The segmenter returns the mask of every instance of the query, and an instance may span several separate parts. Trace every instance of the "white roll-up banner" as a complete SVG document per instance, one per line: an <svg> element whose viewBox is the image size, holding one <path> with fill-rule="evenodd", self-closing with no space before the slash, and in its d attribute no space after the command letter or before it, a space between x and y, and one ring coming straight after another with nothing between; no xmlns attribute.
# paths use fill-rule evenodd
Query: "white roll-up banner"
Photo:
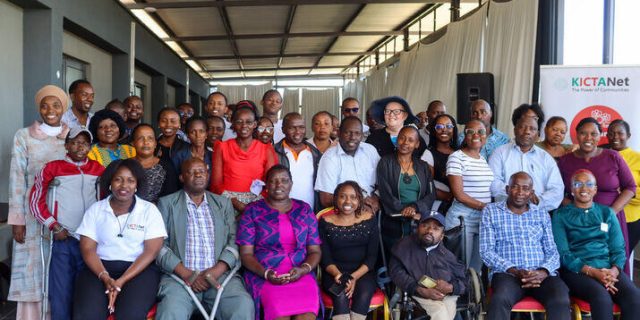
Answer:
<svg viewBox="0 0 640 320"><path fill-rule="evenodd" d="M609 124L615 119L623 119L631 125L631 137L627 145L635 150L640 150L640 96L640 66L603 65L599 66L565 66L549 65L540 67L540 103L545 113L545 118L548 119L553 116L560 116L567 120L569 131L565 142L577 143L575 128L579 121L587 117L594 117L601 125L603 130L600 145L609 143L606 137Z"/></svg>

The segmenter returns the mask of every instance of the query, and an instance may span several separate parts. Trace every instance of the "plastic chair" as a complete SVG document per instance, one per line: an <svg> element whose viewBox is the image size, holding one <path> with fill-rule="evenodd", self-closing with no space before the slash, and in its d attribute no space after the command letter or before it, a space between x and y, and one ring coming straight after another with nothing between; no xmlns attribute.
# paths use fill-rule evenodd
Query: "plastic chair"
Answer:
<svg viewBox="0 0 640 320"><path fill-rule="evenodd" d="M574 319L578 320L582 320L583 315L589 317L591 316L591 309L590 304L586 301L575 297L571 297L571 304L572 310L574 314ZM612 310L614 316L621 316L621 311L620 307L615 303Z"/></svg>
<svg viewBox="0 0 640 320"><path fill-rule="evenodd" d="M514 313L528 313L531 320L534 320L534 313L547 313L544 307L539 301L534 298L529 296L526 296L513 305L511 312ZM492 288L489 288L487 296L489 300L492 293Z"/></svg>
<svg viewBox="0 0 640 320"><path fill-rule="evenodd" d="M369 312L376 311L382 307L384 320L390 320L390 314L389 303L387 298L383 291L379 288L377 288L372 297L369 308ZM321 296L325 309L333 310L333 301L330 295L321 290ZM335 211L333 207L328 207L318 212L316 216L318 220L323 217L335 214ZM373 312L373 319L377 319L377 312ZM322 272L318 272L319 276ZM321 271L319 267L319 271Z"/></svg>

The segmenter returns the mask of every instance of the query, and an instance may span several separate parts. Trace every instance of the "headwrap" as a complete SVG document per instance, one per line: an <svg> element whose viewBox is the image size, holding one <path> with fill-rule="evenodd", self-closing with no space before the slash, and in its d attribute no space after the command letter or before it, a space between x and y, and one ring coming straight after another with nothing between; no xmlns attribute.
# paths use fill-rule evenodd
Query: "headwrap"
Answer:
<svg viewBox="0 0 640 320"><path fill-rule="evenodd" d="M38 111L42 100L46 97L51 96L57 97L60 101L62 105L64 114L67 110L68 106L68 97L66 93L60 88L54 85L46 85L37 92L35 96L35 104Z"/></svg>

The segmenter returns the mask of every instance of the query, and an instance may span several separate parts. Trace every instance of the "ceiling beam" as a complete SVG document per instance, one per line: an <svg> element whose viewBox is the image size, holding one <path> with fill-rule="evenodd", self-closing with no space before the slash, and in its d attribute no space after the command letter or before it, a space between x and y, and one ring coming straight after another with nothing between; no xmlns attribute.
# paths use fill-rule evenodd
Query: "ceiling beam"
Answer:
<svg viewBox="0 0 640 320"><path fill-rule="evenodd" d="M278 79L279 81L286 80L302 79L306 80L327 79L343 79L343 75L339 74L327 74L323 75L291 75L269 76L258 76L236 77L204 77L205 81L213 82L220 81L239 81L248 80L263 81L274 80Z"/></svg>
<svg viewBox="0 0 640 320"><path fill-rule="evenodd" d="M348 28L356 19L364 9L366 6L366 4L362 4L342 27L341 29L341 33L345 33ZM313 66L316 67L318 66L324 55L328 53L338 40L339 36L335 36L332 41L327 45L323 51L322 55L317 58ZM310 74L311 70L310 70L308 74Z"/></svg>
<svg viewBox="0 0 640 320"><path fill-rule="evenodd" d="M143 9L147 8L166 9L191 8L214 7L220 8L231 7L271 6L278 5L284 5L288 6L295 5L318 5L341 4L400 4L425 3L425 0L247 0L243 1L185 1L181 2L177 1L145 3L139 3L123 4L127 9ZM442 0L440 1L430 1L433 2L448 2Z"/></svg>
<svg viewBox="0 0 640 320"><path fill-rule="evenodd" d="M390 36L401 35L403 34L402 30L398 31L354 31L348 32L343 30L339 32L315 32L293 33L254 34L247 34L221 35L186 36L180 36L165 38L162 40L169 41L202 41L221 40L258 39L283 38L300 38L323 37L355 36Z"/></svg>
<svg viewBox="0 0 640 320"><path fill-rule="evenodd" d="M335 65L333 66L319 66L311 67L313 66L297 67L291 67L269 68L253 68L231 69L210 69L204 72L205 73L231 72L242 72L240 71L249 72L271 71L286 70L296 70L319 69L340 69L349 68L354 65Z"/></svg>
<svg viewBox="0 0 640 320"><path fill-rule="evenodd" d="M232 49L233 55L236 56L237 63L240 69L244 69L244 67L239 51L236 41L235 41L233 32L231 27L230 22L227 11L225 7L218 7L218 10L227 35L229 41ZM215 2L222 2L224 1L218 0ZM242 72L243 77L245 72Z"/></svg>
<svg viewBox="0 0 640 320"><path fill-rule="evenodd" d="M297 5L294 5L290 7L290 8L288 17L284 32L285 34L289 34L291 30L292 25L295 15L295 13L297 9ZM277 65L278 70L280 68L282 63L283 59L282 55L284 54L287 44L288 40L288 36L286 36L282 39L281 43L280 52L279 51L280 55L278 58Z"/></svg>
<svg viewBox="0 0 640 320"><path fill-rule="evenodd" d="M332 52L324 54L322 53L308 53L278 54L267 54L245 55L238 56L232 55L221 55L199 56L194 56L186 58L185 60L227 60L240 58L241 59L252 59L273 58L277 58L281 57L286 58L309 57L334 56L359 56L363 55L374 54L376 51L359 51L357 52Z"/></svg>

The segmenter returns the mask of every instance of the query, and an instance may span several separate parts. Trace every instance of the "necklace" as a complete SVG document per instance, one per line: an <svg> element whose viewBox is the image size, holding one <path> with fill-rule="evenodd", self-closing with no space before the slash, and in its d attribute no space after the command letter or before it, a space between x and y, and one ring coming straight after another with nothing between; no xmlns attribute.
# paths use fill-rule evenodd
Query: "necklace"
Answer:
<svg viewBox="0 0 640 320"><path fill-rule="evenodd" d="M128 223L129 217L131 216L130 212L127 212L127 217L125 220L124 226L121 225L120 222L119 218L116 215L116 219L118 223L119 227L119 232L116 237L123 238L124 227L125 229Z"/></svg>
<svg viewBox="0 0 640 320"><path fill-rule="evenodd" d="M413 165L413 161L411 160L406 168L401 164L403 163L399 161L401 166L402 172L403 170L402 176L403 182L406 184L410 184L412 179L408 172L412 166Z"/></svg>

